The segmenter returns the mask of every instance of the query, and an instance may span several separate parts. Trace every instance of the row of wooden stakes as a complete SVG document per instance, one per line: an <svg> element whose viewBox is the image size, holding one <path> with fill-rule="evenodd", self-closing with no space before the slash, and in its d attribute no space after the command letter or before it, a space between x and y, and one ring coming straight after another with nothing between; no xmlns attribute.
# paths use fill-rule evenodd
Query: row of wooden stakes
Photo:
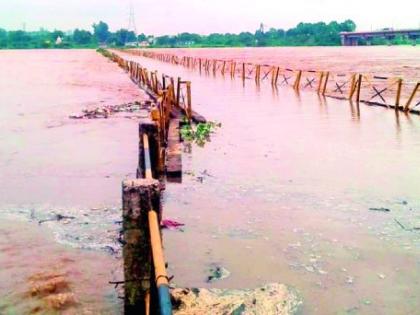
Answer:
<svg viewBox="0 0 420 315"><path fill-rule="evenodd" d="M398 110L409 111L420 104L420 102L415 103L413 102L420 89L420 82L412 83L406 82L403 92L403 80L400 78L392 78L354 73L342 74L326 71L284 69L279 67L265 64L261 65L231 60L207 59L185 56L181 57L176 55L143 50L124 50L125 53L156 59L161 61L183 66L216 75L218 73L223 75L230 74L231 78L239 77L244 81L247 79L254 79L257 85L264 81L270 81L273 86L286 85L292 86L296 90L309 89L314 90L319 94L358 102L362 102L385 106L393 107ZM405 103L402 102L405 96Z"/></svg>

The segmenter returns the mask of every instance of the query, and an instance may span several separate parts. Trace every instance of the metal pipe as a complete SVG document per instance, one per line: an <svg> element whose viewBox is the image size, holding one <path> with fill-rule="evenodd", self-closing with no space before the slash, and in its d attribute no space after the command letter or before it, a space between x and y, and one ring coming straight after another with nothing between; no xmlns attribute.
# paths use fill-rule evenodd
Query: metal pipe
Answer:
<svg viewBox="0 0 420 315"><path fill-rule="evenodd" d="M168 284L169 284L165 266L165 262L163 254L162 243L160 233L159 225L158 216L156 212L152 210L148 212L148 216L150 236L152 251L153 260L156 280L156 284L158 291L159 303L160 315L168 315L172 314L172 308Z"/></svg>
<svg viewBox="0 0 420 315"><path fill-rule="evenodd" d="M144 158L145 156L144 162L145 160L145 178L147 179L151 179L153 178L152 173L151 162L150 153L150 149L148 136L145 132L143 135L143 136Z"/></svg>

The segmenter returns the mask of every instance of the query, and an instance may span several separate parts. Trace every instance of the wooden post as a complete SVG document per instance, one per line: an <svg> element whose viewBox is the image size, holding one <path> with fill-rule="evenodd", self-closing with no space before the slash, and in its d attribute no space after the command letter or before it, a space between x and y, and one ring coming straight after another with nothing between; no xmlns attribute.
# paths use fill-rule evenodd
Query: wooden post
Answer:
<svg viewBox="0 0 420 315"><path fill-rule="evenodd" d="M279 75L280 67L277 67L276 69L276 73L274 81L274 85L277 86L278 79Z"/></svg>
<svg viewBox="0 0 420 315"><path fill-rule="evenodd" d="M324 76L324 72L320 72L320 75L318 84L317 93L320 94L321 92L322 85Z"/></svg>
<svg viewBox="0 0 420 315"><path fill-rule="evenodd" d="M295 80L294 87L295 90L299 90L302 73L302 70L299 70Z"/></svg>
<svg viewBox="0 0 420 315"><path fill-rule="evenodd" d="M124 243L123 249L124 269L124 313L128 315L135 314L147 314L150 294L150 290L152 285L152 255L150 241L148 221L148 214L152 209L160 212L160 186L159 181L152 179L134 179L132 180L125 180L122 184L122 196L123 208L122 212Z"/></svg>
<svg viewBox="0 0 420 315"><path fill-rule="evenodd" d="M199 71L201 75L202 65L202 60L203 59L199 58Z"/></svg>
<svg viewBox="0 0 420 315"><path fill-rule="evenodd" d="M236 61L235 63L232 59L231 64L231 78L234 78L235 77L236 65Z"/></svg>
<svg viewBox="0 0 420 315"><path fill-rule="evenodd" d="M356 75L354 74L352 74L350 86L349 96L349 100L352 100L354 93L356 89Z"/></svg>
<svg viewBox="0 0 420 315"><path fill-rule="evenodd" d="M187 106L186 111L189 122L191 122L192 112L192 107L191 86L191 82L189 81L186 82L187 94Z"/></svg>
<svg viewBox="0 0 420 315"><path fill-rule="evenodd" d="M242 80L245 81L245 63L242 63Z"/></svg>
<svg viewBox="0 0 420 315"><path fill-rule="evenodd" d="M260 73L261 65L256 65L255 68L255 80L258 85L260 82Z"/></svg>
<svg viewBox="0 0 420 315"><path fill-rule="evenodd" d="M362 80L362 74L359 74L357 82L356 95L356 100L358 104L360 101L360 96Z"/></svg>
<svg viewBox="0 0 420 315"><path fill-rule="evenodd" d="M395 109L397 110L399 109L401 93L402 87L402 83L404 81L400 78L398 78L397 83L397 91L395 103Z"/></svg>
<svg viewBox="0 0 420 315"><path fill-rule="evenodd" d="M181 84L181 79L182 78L178 77L177 84L177 89L176 100L176 104L179 108L180 104L180 100Z"/></svg>
<svg viewBox="0 0 420 315"><path fill-rule="evenodd" d="M223 76L225 73L226 61L223 61L222 72L221 70Z"/></svg>
<svg viewBox="0 0 420 315"><path fill-rule="evenodd" d="M328 71L325 75L325 79L323 88L322 93L322 95L325 95L327 89L329 77L330 73Z"/></svg>
<svg viewBox="0 0 420 315"><path fill-rule="evenodd" d="M413 90L413 91L410 96L404 108L404 111L409 111L411 102L412 102L417 92L417 91L420 87L420 82L418 82Z"/></svg>

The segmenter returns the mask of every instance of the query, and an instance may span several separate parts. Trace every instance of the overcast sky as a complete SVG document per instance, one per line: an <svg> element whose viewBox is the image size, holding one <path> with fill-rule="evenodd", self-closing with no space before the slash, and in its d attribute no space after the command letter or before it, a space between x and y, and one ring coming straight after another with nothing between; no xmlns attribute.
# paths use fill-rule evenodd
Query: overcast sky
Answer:
<svg viewBox="0 0 420 315"><path fill-rule="evenodd" d="M155 35L191 32L206 34L213 32L228 32L255 31L261 22L270 27L287 29L302 21L311 22L352 19L356 22L359 30L377 29L386 27L401 28L420 28L420 0L342 0L221 0L132 0L138 32ZM52 29L70 30L76 28L90 29L93 22L101 20L107 22L112 30L128 26L130 0L0 0L0 28L13 29L22 29L24 22L27 30L37 30L41 27Z"/></svg>

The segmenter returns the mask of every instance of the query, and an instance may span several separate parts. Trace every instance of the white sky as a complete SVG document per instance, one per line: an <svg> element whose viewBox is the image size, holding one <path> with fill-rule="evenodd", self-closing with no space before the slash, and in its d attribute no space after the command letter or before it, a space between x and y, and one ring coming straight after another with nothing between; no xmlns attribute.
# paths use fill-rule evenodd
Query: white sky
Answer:
<svg viewBox="0 0 420 315"><path fill-rule="evenodd" d="M213 32L228 32L255 31L261 22L270 27L289 29L301 21L308 22L329 21L333 20L342 21L348 18L353 19L358 26L358 30L367 30L387 27L400 28L420 28L420 0L400 0L396 1L386 0L288 0L150 0L132 0L134 8L137 28L138 32L156 35L189 32L205 34ZM76 28L90 29L92 24L100 20L107 22L112 30L128 26L129 0L0 0L0 28L13 29L21 29L25 22L27 30L37 30L41 27L52 29L70 30Z"/></svg>

